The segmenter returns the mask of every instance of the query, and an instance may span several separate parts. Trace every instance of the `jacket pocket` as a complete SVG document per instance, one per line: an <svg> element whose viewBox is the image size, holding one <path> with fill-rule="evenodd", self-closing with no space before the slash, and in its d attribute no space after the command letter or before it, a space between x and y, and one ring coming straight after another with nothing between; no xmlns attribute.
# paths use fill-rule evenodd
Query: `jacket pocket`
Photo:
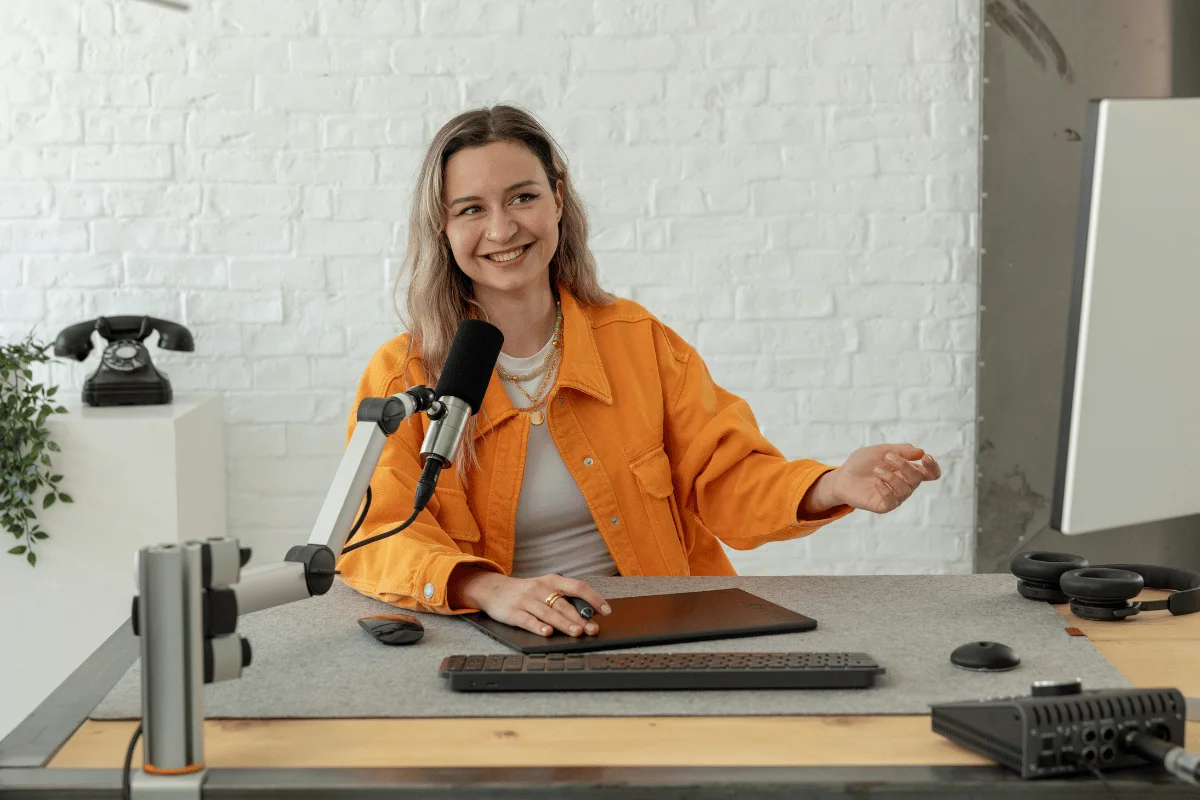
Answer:
<svg viewBox="0 0 1200 800"><path fill-rule="evenodd" d="M450 489L438 489L435 493L442 493L440 508L435 516L443 529L455 542L478 542L481 537L480 529L470 511L465 493ZM467 551L472 552L469 547Z"/></svg>
<svg viewBox="0 0 1200 800"><path fill-rule="evenodd" d="M684 576L690 573L680 516L674 494L670 462L663 447L659 447L631 462L630 467L640 488L649 523L670 574Z"/></svg>

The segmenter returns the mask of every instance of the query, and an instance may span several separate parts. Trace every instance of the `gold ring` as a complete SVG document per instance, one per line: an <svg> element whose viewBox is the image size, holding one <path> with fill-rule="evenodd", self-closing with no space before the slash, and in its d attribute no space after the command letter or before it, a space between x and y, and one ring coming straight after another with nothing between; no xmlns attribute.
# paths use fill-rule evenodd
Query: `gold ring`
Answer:
<svg viewBox="0 0 1200 800"><path fill-rule="evenodd" d="M543 602L548 606L552 606L554 602L562 596L559 592L552 592Z"/></svg>

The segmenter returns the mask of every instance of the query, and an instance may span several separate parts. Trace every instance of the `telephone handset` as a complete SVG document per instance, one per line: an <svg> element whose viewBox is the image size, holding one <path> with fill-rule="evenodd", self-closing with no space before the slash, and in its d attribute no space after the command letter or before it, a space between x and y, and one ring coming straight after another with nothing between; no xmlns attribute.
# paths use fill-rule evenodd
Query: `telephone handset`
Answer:
<svg viewBox="0 0 1200 800"><path fill-rule="evenodd" d="M144 342L152 332L159 332L158 344L161 349L194 352L193 335L184 327L172 322L145 316L123 316L101 317L72 325L60 332L54 344L54 355L84 361L93 349L91 334L96 332L107 341L100 365L86 380L83 387L83 402L92 406L169 404L172 400L172 391L167 375L154 366Z"/></svg>

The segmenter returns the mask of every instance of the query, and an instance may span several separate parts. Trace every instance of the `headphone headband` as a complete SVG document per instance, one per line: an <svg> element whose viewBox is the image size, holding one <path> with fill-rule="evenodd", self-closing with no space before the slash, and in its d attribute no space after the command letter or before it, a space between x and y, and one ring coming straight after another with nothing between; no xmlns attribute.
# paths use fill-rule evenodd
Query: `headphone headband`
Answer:
<svg viewBox="0 0 1200 800"><path fill-rule="evenodd" d="M1174 615L1193 613L1200 611L1200 574L1178 568L1158 565L1124 564L1112 564L1107 566L1136 573L1144 577L1146 587L1173 591L1161 607L1168 610ZM1156 609L1143 601L1142 608L1148 610Z"/></svg>

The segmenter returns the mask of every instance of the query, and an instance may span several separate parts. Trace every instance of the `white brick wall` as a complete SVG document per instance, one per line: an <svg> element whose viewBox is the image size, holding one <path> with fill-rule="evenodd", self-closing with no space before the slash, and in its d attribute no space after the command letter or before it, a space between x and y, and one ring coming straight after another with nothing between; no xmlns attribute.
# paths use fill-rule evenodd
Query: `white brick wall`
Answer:
<svg viewBox="0 0 1200 800"><path fill-rule="evenodd" d="M47 340L68 323L103 313L148 313L186 323L196 334L196 354L155 353L179 391L215 391L224 395L231 527L267 560L304 540L339 458L353 387L371 352L397 330L388 290L402 253L411 183L425 144L440 124L465 107L510 100L534 110L564 146L592 215L593 243L606 287L647 305L698 346L718 380L749 399L765 430L787 454L838 462L857 446L909 439L935 452L947 475L893 515L856 515L807 539L733 555L746 573L969 572L973 519L978 0L522 0L500 3L483 0L195 0L189 14L131 0L5 0L0 5L0 335L17 337L33 328ZM52 376L76 393L91 363L54 366Z"/></svg>

